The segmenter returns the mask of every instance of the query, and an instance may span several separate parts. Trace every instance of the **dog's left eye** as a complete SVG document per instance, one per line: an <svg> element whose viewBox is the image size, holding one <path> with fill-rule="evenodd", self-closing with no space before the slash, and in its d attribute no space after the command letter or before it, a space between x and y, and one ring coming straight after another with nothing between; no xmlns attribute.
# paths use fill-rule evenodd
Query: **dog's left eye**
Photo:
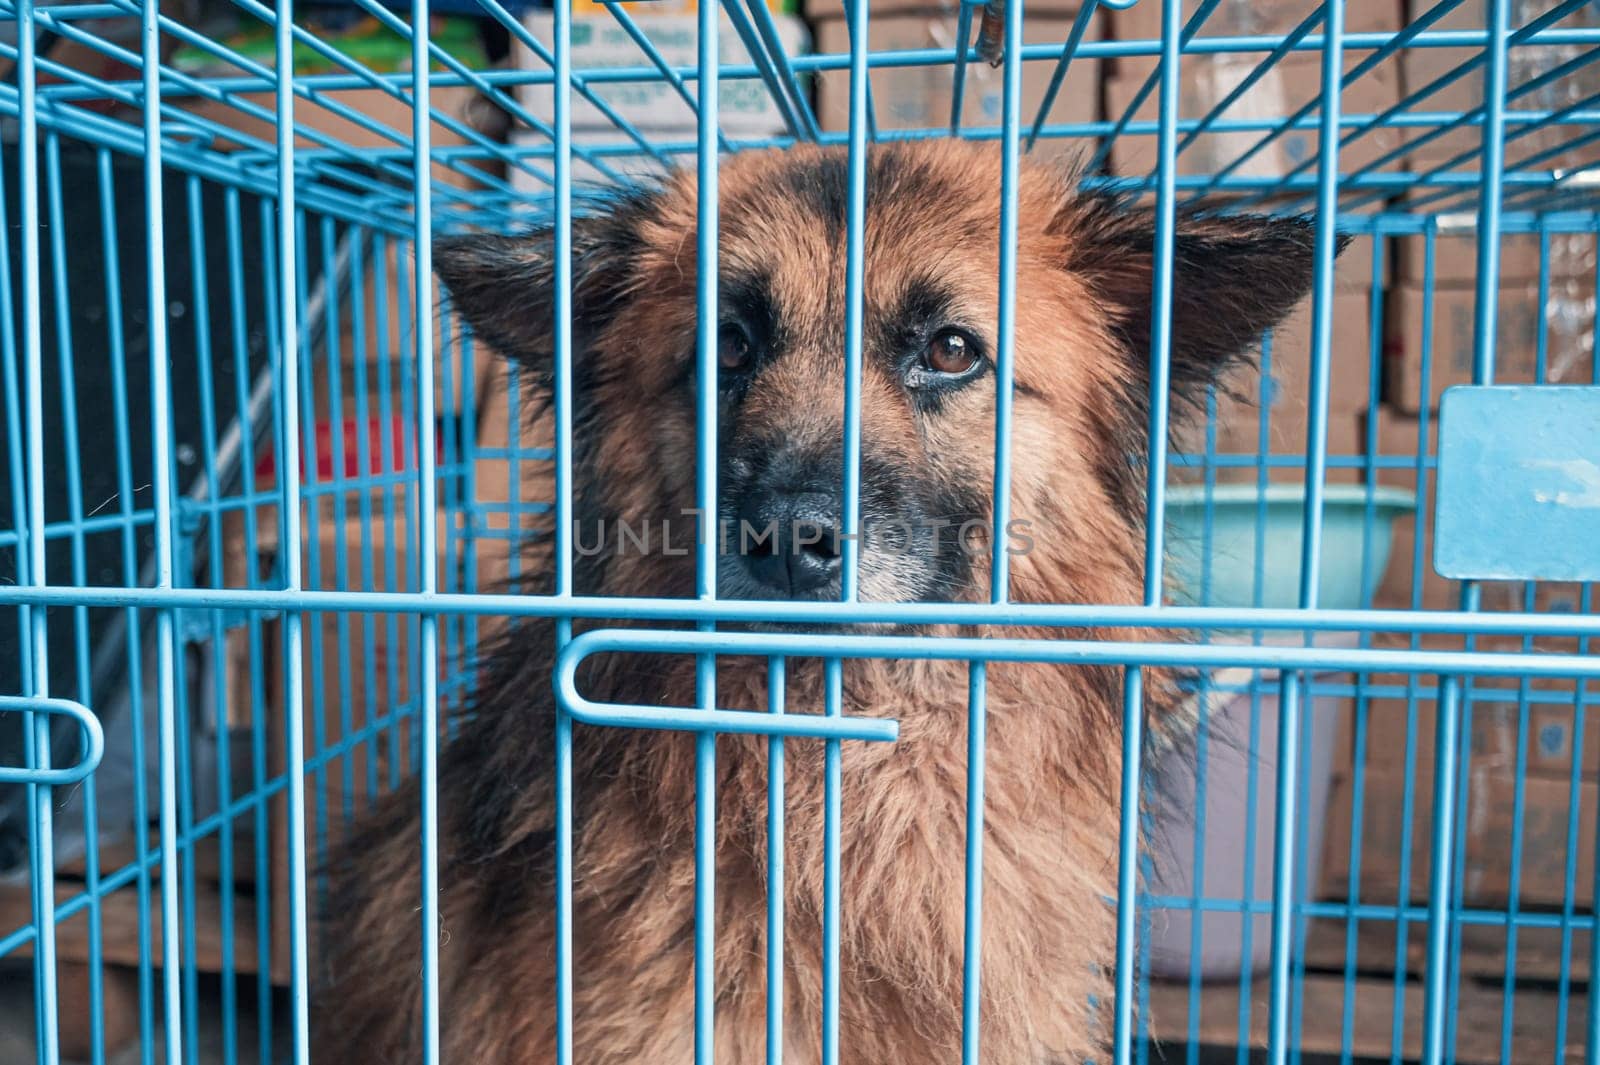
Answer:
<svg viewBox="0 0 1600 1065"><path fill-rule="evenodd" d="M729 371L738 371L745 368L750 358L751 344L749 336L741 326L733 323L721 325L718 340L718 357L720 368Z"/></svg>
<svg viewBox="0 0 1600 1065"><path fill-rule="evenodd" d="M928 369L943 375L956 376L968 373L978 364L980 357L977 347L966 335L954 330L942 330L931 339L924 353L924 361Z"/></svg>

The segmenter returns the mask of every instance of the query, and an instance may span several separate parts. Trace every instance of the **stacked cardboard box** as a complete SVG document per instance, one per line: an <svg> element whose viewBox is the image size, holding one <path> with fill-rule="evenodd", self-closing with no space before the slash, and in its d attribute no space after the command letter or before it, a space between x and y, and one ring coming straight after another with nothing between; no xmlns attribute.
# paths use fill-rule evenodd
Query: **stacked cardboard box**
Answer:
<svg viewBox="0 0 1600 1065"><path fill-rule="evenodd" d="M1257 74L1263 58L1257 55L1186 55L1180 63L1179 120L1203 119L1220 105L1226 105L1215 118L1212 132L1203 132L1177 156L1179 175L1213 175L1231 166L1230 177L1272 179L1294 172L1314 178L1321 148L1317 109L1313 107L1295 127L1275 135L1278 124L1318 98L1321 89L1320 58L1314 55L1292 56ZM1157 163L1158 88L1144 96L1131 121L1149 127L1138 132L1124 131L1113 143L1109 157L1115 174L1136 175L1151 172ZM1392 64L1384 64L1352 81L1341 93L1342 113L1353 116L1376 115L1394 106L1399 100L1398 78ZM1107 83L1107 118L1120 121L1157 68L1156 56L1119 59L1118 72ZM1347 173L1383 158L1404 143L1400 130L1385 128L1363 134L1339 150L1340 171Z"/></svg>
<svg viewBox="0 0 1600 1065"><path fill-rule="evenodd" d="M577 91L570 97L573 145L590 156L577 158L572 175L578 183L603 185L664 171L668 162L692 162L697 132L696 109L654 68L656 56L671 69L694 68L698 60L698 5L684 0L671 0L628 12L632 25L656 48L655 58L645 51L621 23L604 9L574 10L571 29L571 64L577 73L606 68L642 68L649 72L638 80L598 82L588 88L606 107ZM789 132L781 105L762 78L724 77L718 85L718 127L729 141L760 140ZM511 146L531 167L512 171L512 187L532 199L550 194L552 140L541 131L520 127L511 131ZM808 51L809 33L805 23L774 2L772 19L784 51L791 57ZM750 67L754 59L727 15L722 14L717 43L721 67ZM518 86L518 102L531 114L548 122L554 117L554 87L549 80ZM547 10L527 13L523 25L548 48L554 38L554 14ZM548 73L551 68L519 40L514 44L514 64L520 68ZM690 154L652 152L622 130L617 120L635 127L651 147L674 146L690 149ZM696 84L689 80L684 87L690 100L696 98Z"/></svg>
<svg viewBox="0 0 1600 1065"><path fill-rule="evenodd" d="M1198 419L1180 438L1185 453L1204 456L1209 441L1212 454L1229 457L1212 471L1217 480L1255 483L1259 465L1269 464L1271 480L1304 482L1309 422L1312 364L1312 302L1308 299L1272 334L1255 363L1242 368L1225 378L1205 419ZM1371 337L1371 296L1367 287L1355 282L1363 267L1357 261L1348 280L1337 284L1332 308L1326 436L1330 465L1328 480L1338 482L1359 480L1359 415L1369 406L1375 365ZM1204 467L1180 466L1174 473L1184 477L1200 478Z"/></svg>
<svg viewBox="0 0 1600 1065"><path fill-rule="evenodd" d="M920 66L877 67L868 76L879 130L948 129L954 85L953 65L945 62ZM873 53L955 48L960 4L943 0L920 3L901 1L872 8L867 41ZM1046 120L1046 126L1082 125L1098 119L1102 63L1098 58L1079 56L1073 58ZM965 129L996 129L1003 121L1003 72L982 62L967 64L961 122ZM1047 1L1026 7L1023 30L1024 44L1062 44L1069 38L1078 5ZM849 111L849 72L842 70L824 73L817 81L818 117L825 132L847 132ZM806 10L813 20L818 53L849 54L849 29L840 0L813 0ZM1059 62L1057 55L1023 64L1020 112L1024 132L1031 127ZM1094 143L1078 137L1041 139L1037 152L1062 152ZM1087 42L1100 40L1105 19L1094 18L1082 37Z"/></svg>
<svg viewBox="0 0 1600 1065"><path fill-rule="evenodd" d="M1274 179L1294 171L1311 178L1321 149L1316 102L1321 89L1320 52L1298 52L1263 69L1265 52L1186 53L1180 61L1179 120L1200 120L1224 103L1209 132L1202 133L1178 155L1178 172L1185 176L1211 175L1236 163L1228 176L1238 179ZM1114 14L1114 34L1118 40L1147 42L1151 52L1119 57L1106 89L1108 120L1121 120L1159 66L1154 50L1162 36L1162 4L1138 4ZM1195 39L1289 34L1321 9L1318 0L1273 0L1267 3L1224 0L1209 12ZM1109 153L1113 172L1130 176L1150 172L1157 165L1155 123L1159 121L1159 92L1152 89L1131 116L1131 122L1151 124L1151 131L1119 135ZM1392 107L1400 100L1400 64L1386 59L1345 86L1340 98L1343 116L1376 115ZM1346 174L1396 150L1405 140L1401 131L1386 127L1365 133L1340 149L1340 170ZM1401 28L1398 3L1347 4L1345 11L1345 33L1392 32ZM1276 123L1306 108L1306 113L1294 128L1276 133ZM1185 25L1201 5L1194 0L1183 0L1182 20ZM1347 72L1367 55L1353 53L1345 58ZM1258 128L1225 128L1229 125L1253 125Z"/></svg>
<svg viewBox="0 0 1600 1065"><path fill-rule="evenodd" d="M1452 116L1466 115L1483 106L1484 67L1481 48L1408 48L1401 55L1403 85L1414 111ZM1508 129L1506 152L1507 168L1547 170L1581 168L1600 162L1600 144L1592 143L1576 150L1561 150L1562 143L1578 138L1578 127ZM1470 119L1443 133L1419 129L1419 144L1411 151L1412 170L1422 174L1442 169L1476 171L1480 165L1481 128ZM1560 111L1600 92L1600 74L1593 65L1580 66L1508 101L1510 109ZM1546 46L1513 47L1508 54L1508 84L1512 89L1538 79L1580 56L1578 46ZM1489 9L1483 0L1469 0L1449 10L1430 26L1430 31L1485 29ZM1545 0L1511 0L1509 26L1518 29L1546 15L1555 5ZM1594 26L1594 14L1583 4L1550 25L1566 30ZM1410 0L1410 18L1419 18L1435 6L1429 0Z"/></svg>
<svg viewBox="0 0 1600 1065"><path fill-rule="evenodd" d="M1593 379L1593 353L1595 243L1593 235L1550 235L1542 245L1539 234L1502 236L1495 351L1495 380L1500 383L1584 383ZM1477 308L1477 233L1446 230L1434 238L1432 279L1425 274L1429 236L1411 236L1396 241L1397 279L1390 293L1386 329L1386 399L1395 409L1413 414L1425 406L1436 410L1440 393L1449 386L1473 382ZM1540 262L1547 264L1546 288L1541 299ZM1424 358L1431 355L1424 381Z"/></svg>
<svg viewBox="0 0 1600 1065"><path fill-rule="evenodd" d="M1521 780L1521 869L1514 888L1523 905L1561 906L1566 899L1568 861L1579 869L1571 901L1584 910L1592 905L1594 818L1600 772L1600 732L1576 710L1581 686L1571 678L1456 680L1464 693L1462 727L1471 753L1465 779L1464 819L1456 825L1464 851L1462 887L1468 906L1505 906L1512 896L1514 814ZM1375 673L1368 678L1370 690L1384 693L1367 704L1361 797L1360 891L1366 902L1422 901L1427 894L1439 687L1438 677ZM1354 774L1346 771L1336 787L1323 891L1342 898L1350 888ZM1472 649L1489 653L1575 653L1575 638L1478 637ZM1429 635L1417 639L1424 651L1462 650L1464 638ZM1411 647L1410 637L1384 635L1377 642L1384 650ZM1577 828L1577 850L1569 855L1568 832ZM1405 797L1409 777L1412 815L1408 827ZM1587 700L1600 695L1590 683ZM1409 826L1410 849L1402 845Z"/></svg>
<svg viewBox="0 0 1600 1065"><path fill-rule="evenodd" d="M1321 0L1222 0L1211 11L1196 35L1200 39L1217 36L1280 35L1291 31L1322 8ZM1139 3L1112 13L1116 38L1120 40L1157 40L1161 38L1163 4ZM1400 13L1399 3L1346 3L1344 15L1346 33L1373 32L1396 29ZM1200 9L1202 0L1181 0L1181 19L1184 24Z"/></svg>

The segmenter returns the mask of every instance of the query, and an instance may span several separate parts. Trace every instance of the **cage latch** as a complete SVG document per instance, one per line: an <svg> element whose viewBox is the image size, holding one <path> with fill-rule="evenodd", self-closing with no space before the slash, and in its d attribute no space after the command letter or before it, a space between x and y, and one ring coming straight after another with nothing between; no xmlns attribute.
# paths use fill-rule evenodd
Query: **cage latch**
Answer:
<svg viewBox="0 0 1600 1065"><path fill-rule="evenodd" d="M53 714L73 718L81 728L83 753L75 765L62 768L43 767L27 768L0 765L0 784L29 784L45 786L70 786L81 782L97 769L104 753L104 736L102 727L94 713L83 704L68 699L44 697L0 696L0 712L13 712Z"/></svg>

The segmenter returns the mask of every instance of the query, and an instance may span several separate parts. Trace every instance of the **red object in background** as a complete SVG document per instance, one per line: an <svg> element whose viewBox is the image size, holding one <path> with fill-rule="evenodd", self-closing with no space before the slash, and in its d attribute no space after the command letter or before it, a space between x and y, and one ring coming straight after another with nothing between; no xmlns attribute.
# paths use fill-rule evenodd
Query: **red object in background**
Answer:
<svg viewBox="0 0 1600 1065"><path fill-rule="evenodd" d="M343 470L335 471L334 423L320 419L315 427L316 467L312 483L325 483L343 480L355 480L368 476L414 471L419 464L414 433L408 445L406 419L395 415L387 420L375 417L365 420L367 468L361 466L361 434L364 426L360 419L347 418L340 422ZM275 454L269 444L256 465L256 478L271 481L276 475ZM435 429L435 461L442 460L442 435ZM301 478L307 479L305 454L303 447L299 456Z"/></svg>

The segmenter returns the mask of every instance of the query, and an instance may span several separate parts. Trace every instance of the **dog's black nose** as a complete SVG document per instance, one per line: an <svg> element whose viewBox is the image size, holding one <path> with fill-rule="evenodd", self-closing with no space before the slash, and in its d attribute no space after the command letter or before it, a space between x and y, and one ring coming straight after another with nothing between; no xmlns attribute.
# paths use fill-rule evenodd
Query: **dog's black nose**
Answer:
<svg viewBox="0 0 1600 1065"><path fill-rule="evenodd" d="M838 581L840 570L837 502L826 494L782 489L755 488L747 492L740 507L740 526L737 543L730 544L740 555L749 574L762 585L771 588L777 595L805 596Z"/></svg>

